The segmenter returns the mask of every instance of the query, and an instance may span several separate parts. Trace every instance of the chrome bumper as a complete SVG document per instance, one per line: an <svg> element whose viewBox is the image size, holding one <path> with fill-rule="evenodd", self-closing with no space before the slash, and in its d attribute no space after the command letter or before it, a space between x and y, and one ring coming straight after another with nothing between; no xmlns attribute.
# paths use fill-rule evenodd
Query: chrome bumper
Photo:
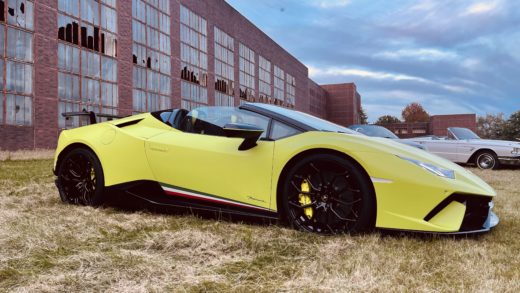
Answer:
<svg viewBox="0 0 520 293"><path fill-rule="evenodd" d="M500 163L504 165L511 165L520 166L520 156L516 156L512 157L500 157L498 158Z"/></svg>

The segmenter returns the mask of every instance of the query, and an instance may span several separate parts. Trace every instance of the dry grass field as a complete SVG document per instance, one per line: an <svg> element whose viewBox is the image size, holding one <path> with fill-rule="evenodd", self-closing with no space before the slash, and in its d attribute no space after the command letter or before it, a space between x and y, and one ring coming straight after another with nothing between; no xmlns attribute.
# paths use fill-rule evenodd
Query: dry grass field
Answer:
<svg viewBox="0 0 520 293"><path fill-rule="evenodd" d="M316 292L320 291L407 292L520 292L520 193L519 188L520 170L507 170L487 172L471 169L499 191L495 210L502 220L494 231L476 238L422 237L411 235L387 235L376 232L368 235L324 237L299 232L283 227L266 223L215 218L211 216L196 216L183 212L159 212L112 207L98 208L71 206L60 203L51 172L52 161L45 155L4 155L0 168L0 292L55 292L96 291L125 292L171 291L180 292L229 291L248 292L297 291Z"/></svg>

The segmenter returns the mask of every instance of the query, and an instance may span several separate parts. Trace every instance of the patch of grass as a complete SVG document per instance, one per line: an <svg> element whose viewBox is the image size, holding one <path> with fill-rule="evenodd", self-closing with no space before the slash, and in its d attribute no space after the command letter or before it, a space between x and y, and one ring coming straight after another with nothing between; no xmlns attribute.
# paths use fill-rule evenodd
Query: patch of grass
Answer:
<svg viewBox="0 0 520 293"><path fill-rule="evenodd" d="M37 149L36 150L32 150L10 151L4 151L0 150L0 161L23 160L33 160L52 159L56 151L48 149Z"/></svg>
<svg viewBox="0 0 520 293"><path fill-rule="evenodd" d="M61 203L53 181L52 160L3 160L0 165L0 291L108 291L131 292L136 291L219 292L326 291L416 291L439 292L447 291L520 292L520 193L516 183L520 178L520 170L483 171L470 169L492 185L498 192L495 209L501 219L500 225L491 233L474 238L420 237L409 235L387 235L376 232L366 235L325 237L295 231L289 228L252 221L220 220L183 213L169 212L132 211L110 207L96 208L66 205Z"/></svg>

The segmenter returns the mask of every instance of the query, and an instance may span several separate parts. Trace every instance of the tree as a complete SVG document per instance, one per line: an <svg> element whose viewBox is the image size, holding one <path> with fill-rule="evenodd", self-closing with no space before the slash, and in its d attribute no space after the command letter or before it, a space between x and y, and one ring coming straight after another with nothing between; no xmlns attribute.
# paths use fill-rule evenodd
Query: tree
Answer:
<svg viewBox="0 0 520 293"><path fill-rule="evenodd" d="M405 122L409 123L418 122L429 122L430 118L429 114L425 111L423 107L418 103L415 102L408 105L404 108L402 112L402 116Z"/></svg>
<svg viewBox="0 0 520 293"><path fill-rule="evenodd" d="M389 115L386 115L379 117L375 124L382 125L382 124L386 124L401 123L401 122L397 117Z"/></svg>
<svg viewBox="0 0 520 293"><path fill-rule="evenodd" d="M518 112L513 113L507 121L504 130L504 138L510 140L520 140L520 111L516 111Z"/></svg>
<svg viewBox="0 0 520 293"><path fill-rule="evenodd" d="M361 105L359 115L359 123L362 124L368 124L368 117L365 111L364 110L364 109Z"/></svg>
<svg viewBox="0 0 520 293"><path fill-rule="evenodd" d="M477 133L480 137L488 139L504 139L505 129L507 124L504 118L504 113L500 113L495 115L491 114L487 114L486 116L479 116L477 119Z"/></svg>

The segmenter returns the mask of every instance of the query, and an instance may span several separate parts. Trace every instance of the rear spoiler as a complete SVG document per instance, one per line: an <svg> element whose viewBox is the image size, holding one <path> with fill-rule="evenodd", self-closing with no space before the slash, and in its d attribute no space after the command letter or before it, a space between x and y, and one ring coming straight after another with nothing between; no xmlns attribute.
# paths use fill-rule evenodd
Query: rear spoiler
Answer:
<svg viewBox="0 0 520 293"><path fill-rule="evenodd" d="M124 116L120 116L116 115L99 113L95 113L92 111L86 111L84 108L83 111L79 112L67 112L60 114L67 120L68 120L73 117L89 117L89 120L90 124L96 124L97 122L97 117L101 118L105 118L109 121L116 119L124 118Z"/></svg>

